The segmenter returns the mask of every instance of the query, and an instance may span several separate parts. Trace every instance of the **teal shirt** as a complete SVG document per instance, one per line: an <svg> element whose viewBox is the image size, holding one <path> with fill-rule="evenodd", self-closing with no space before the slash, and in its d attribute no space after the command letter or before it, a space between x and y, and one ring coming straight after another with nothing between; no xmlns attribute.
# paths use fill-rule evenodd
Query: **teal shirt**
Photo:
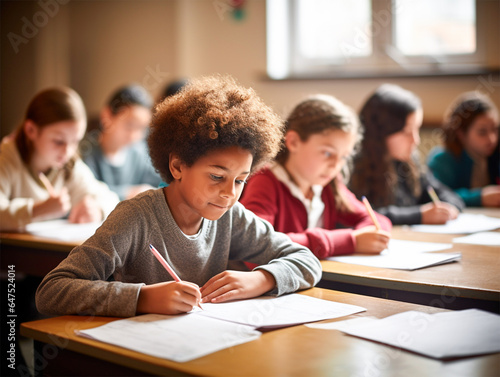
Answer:
<svg viewBox="0 0 500 377"><path fill-rule="evenodd" d="M436 178L449 187L458 195L461 197L467 206L481 207L481 188L471 188L471 181L473 166L473 161L469 155L464 151L457 157L450 152L445 150L441 147L437 147L431 151L428 161L428 166Z"/></svg>
<svg viewBox="0 0 500 377"><path fill-rule="evenodd" d="M143 184L148 184L156 188L160 184L161 178L152 165L145 142L141 141L124 148L125 157L123 163L119 166L112 165L105 157L98 141L99 137L99 133L94 131L86 136L80 145L80 151L83 161L87 164L94 174L97 179L107 184L110 189L119 195L120 200L126 199L128 190L133 186Z"/></svg>

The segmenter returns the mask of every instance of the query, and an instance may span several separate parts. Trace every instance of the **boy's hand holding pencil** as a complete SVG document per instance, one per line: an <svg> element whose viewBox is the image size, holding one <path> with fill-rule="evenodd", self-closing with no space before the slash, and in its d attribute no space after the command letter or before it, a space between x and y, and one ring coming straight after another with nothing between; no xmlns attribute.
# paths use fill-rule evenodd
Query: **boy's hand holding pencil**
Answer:
<svg viewBox="0 0 500 377"><path fill-rule="evenodd" d="M188 312L192 310L195 305L202 309L200 305L201 299L201 295L199 287L194 283L182 281L160 253L155 249L153 245L149 245L150 251L175 281L166 282L143 286L140 291L136 312L139 313L178 314Z"/></svg>

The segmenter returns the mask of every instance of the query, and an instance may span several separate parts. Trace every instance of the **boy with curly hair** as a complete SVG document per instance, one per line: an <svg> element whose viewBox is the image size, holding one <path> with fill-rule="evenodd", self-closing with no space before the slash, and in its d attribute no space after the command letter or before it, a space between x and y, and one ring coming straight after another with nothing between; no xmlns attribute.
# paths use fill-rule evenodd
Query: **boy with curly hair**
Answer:
<svg viewBox="0 0 500 377"><path fill-rule="evenodd" d="M152 162L169 187L147 191L132 199L121 202L95 234L80 246L75 248L63 262L46 276L38 289L36 300L39 311L48 314L89 314L111 316L133 316L139 313L177 314L189 311L200 302L217 302L255 297L264 294L279 295L311 287L320 280L321 264L308 249L292 242L286 235L274 231L271 225L246 210L238 201L245 181L251 172L275 156L279 149L283 133L283 121L259 99L253 90L241 87L230 77L213 76L192 81L177 94L168 98L157 107L148 140ZM154 245L177 273L182 281L175 283L148 248L149 243ZM228 261L244 260L260 265L252 271L227 271Z"/></svg>

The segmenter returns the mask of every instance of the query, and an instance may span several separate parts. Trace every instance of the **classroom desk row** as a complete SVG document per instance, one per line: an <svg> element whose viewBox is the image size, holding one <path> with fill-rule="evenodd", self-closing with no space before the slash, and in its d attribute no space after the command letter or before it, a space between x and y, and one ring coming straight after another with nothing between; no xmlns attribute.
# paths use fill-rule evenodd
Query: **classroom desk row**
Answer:
<svg viewBox="0 0 500 377"><path fill-rule="evenodd" d="M451 309L479 308L494 312L500 312L500 253L497 247L461 244L453 244L453 248L442 252L458 251L462 252L462 259L458 262L411 271L377 268L331 261L322 261L323 275L319 287L396 300ZM27 234L15 233L0 233L1 270L6 271L8 265L14 265L17 273L22 273L43 277L62 260L77 243L55 241ZM449 243L457 235L417 233L404 226L395 226L391 232L394 239ZM500 218L500 209L475 208L466 210L470 213L480 213Z"/></svg>
<svg viewBox="0 0 500 377"><path fill-rule="evenodd" d="M440 252L461 252L462 256L460 261L411 271L371 267L344 263L335 261L321 261L323 272L322 280L319 285L321 287L385 298L451 309L479 308L493 312L500 313L500 251L498 247L474 245L468 244L452 244L452 248ZM395 226L392 232L392 238L402 240L415 240L427 242L450 243L458 235L442 234L428 234L411 231L409 227Z"/></svg>
<svg viewBox="0 0 500 377"><path fill-rule="evenodd" d="M76 336L73 330L95 327L116 319L99 317L71 317L54 318L22 324L21 335L35 339L35 364L41 375L86 375L107 375L203 375L210 376L275 375L292 376L355 375L366 376L391 375L446 376L467 375L484 376L497 375L500 371L500 354L447 361L440 361L346 335L338 331L316 330L301 325L265 333L259 340L221 351L187 363L177 363L144 355L131 351ZM448 309L475 307L498 312L500 307L500 254L498 248L485 246L454 244L452 249L463 253L461 262L412 271L384 269L353 265L323 260L323 279L319 285L330 289L314 288L303 293L316 297L366 307L367 311L353 316L372 316L380 318L408 310L416 310L433 313ZM5 271L8 265L14 265L17 273L43 276L59 263L77 243L55 241L27 234L1 233L0 237L1 269ZM414 233L406 227L394 227L392 234L395 239L451 243L453 235ZM467 211L500 217L500 210L477 209Z"/></svg>
<svg viewBox="0 0 500 377"><path fill-rule="evenodd" d="M21 328L22 335L35 339L35 366L43 367L42 375L79 375L83 376L100 375L227 376L376 376L473 376L497 376L500 369L500 353L445 361L434 359L344 334L336 330L313 329L302 325L266 332L258 339L244 344L219 351L185 363L179 363L147 355L75 335L74 331L96 327L119 318L65 316L24 323ZM409 310L416 310L427 313L438 313L443 309L317 288L313 288L301 293L315 297L364 307L368 311L330 321L334 321L366 316L381 318Z"/></svg>
<svg viewBox="0 0 500 377"><path fill-rule="evenodd" d="M323 275L319 286L321 287L386 298L452 309L460 309L475 307L495 312L500 312L500 280L498 272L500 268L500 252L494 247L460 244L453 244L453 248L442 252L459 251L463 254L460 262L436 266L414 271L397 270L363 266L332 261L322 261ZM50 240L26 234L5 234L1 234L1 270L6 271L8 265L14 265L16 272L42 277L64 259L72 248L78 244ZM410 240L417 238L421 241L451 243L453 235L433 234L417 234L401 227L394 227L392 234L395 239Z"/></svg>

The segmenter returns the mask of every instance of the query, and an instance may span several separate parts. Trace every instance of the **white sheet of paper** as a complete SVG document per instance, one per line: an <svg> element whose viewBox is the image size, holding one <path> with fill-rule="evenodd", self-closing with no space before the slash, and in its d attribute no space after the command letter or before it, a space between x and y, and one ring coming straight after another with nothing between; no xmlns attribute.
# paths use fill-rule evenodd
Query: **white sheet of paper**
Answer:
<svg viewBox="0 0 500 377"><path fill-rule="evenodd" d="M452 244L446 243L420 242L422 241L408 241L404 240L390 239L389 243L388 248L381 252L381 255L387 255L391 253L417 253L439 251L449 249L452 247Z"/></svg>
<svg viewBox="0 0 500 377"><path fill-rule="evenodd" d="M385 268L409 270L414 270L457 261L461 259L461 253L404 253L391 252L390 254L380 255L347 256L331 257L326 259L340 262L361 265L381 268Z"/></svg>
<svg viewBox="0 0 500 377"><path fill-rule="evenodd" d="M462 237L454 238L453 241L455 243L474 244L478 245L495 246L500 246L500 233L496 232L481 232Z"/></svg>
<svg viewBox="0 0 500 377"><path fill-rule="evenodd" d="M469 356L500 352L500 316L495 314L475 309L466 309L468 310L455 311L432 314L414 311L404 312L382 319L378 319L341 329L344 333L387 344L438 359Z"/></svg>
<svg viewBox="0 0 500 377"><path fill-rule="evenodd" d="M31 223L26 226L26 231L31 234L41 237L53 239L61 241L71 242L73 241L80 242L84 241L94 234L96 230L102 223L96 223L74 224L70 223L66 220L62 219L54 220Z"/></svg>
<svg viewBox="0 0 500 377"><path fill-rule="evenodd" d="M278 297L263 296L253 299L214 304L208 303L203 304L203 311L197 310L198 314L227 321L235 322L260 328L274 328L341 317L364 311L367 309L357 306L335 302L298 294L291 294Z"/></svg>
<svg viewBox="0 0 500 377"><path fill-rule="evenodd" d="M500 218L496 218L477 214L468 214L460 213L456 220L451 220L442 225L412 225L411 230L419 232L451 234L466 234L494 230L500 227Z"/></svg>
<svg viewBox="0 0 500 377"><path fill-rule="evenodd" d="M252 327L234 323L216 320L209 318L191 314L172 316L150 314L116 321L88 330L77 331L75 334L108 343L153 356L179 362L185 362L230 347L254 340L260 337L261 333Z"/></svg>
<svg viewBox="0 0 500 377"><path fill-rule="evenodd" d="M116 321L88 330L76 331L76 334L137 351L150 355L180 362L188 361L217 351L256 339L262 334L255 329L263 327L272 328L344 316L367 310L362 307L324 300L298 294L292 294L279 297L265 297L217 304L203 303L203 310L196 308L190 313L174 316L150 314Z"/></svg>

